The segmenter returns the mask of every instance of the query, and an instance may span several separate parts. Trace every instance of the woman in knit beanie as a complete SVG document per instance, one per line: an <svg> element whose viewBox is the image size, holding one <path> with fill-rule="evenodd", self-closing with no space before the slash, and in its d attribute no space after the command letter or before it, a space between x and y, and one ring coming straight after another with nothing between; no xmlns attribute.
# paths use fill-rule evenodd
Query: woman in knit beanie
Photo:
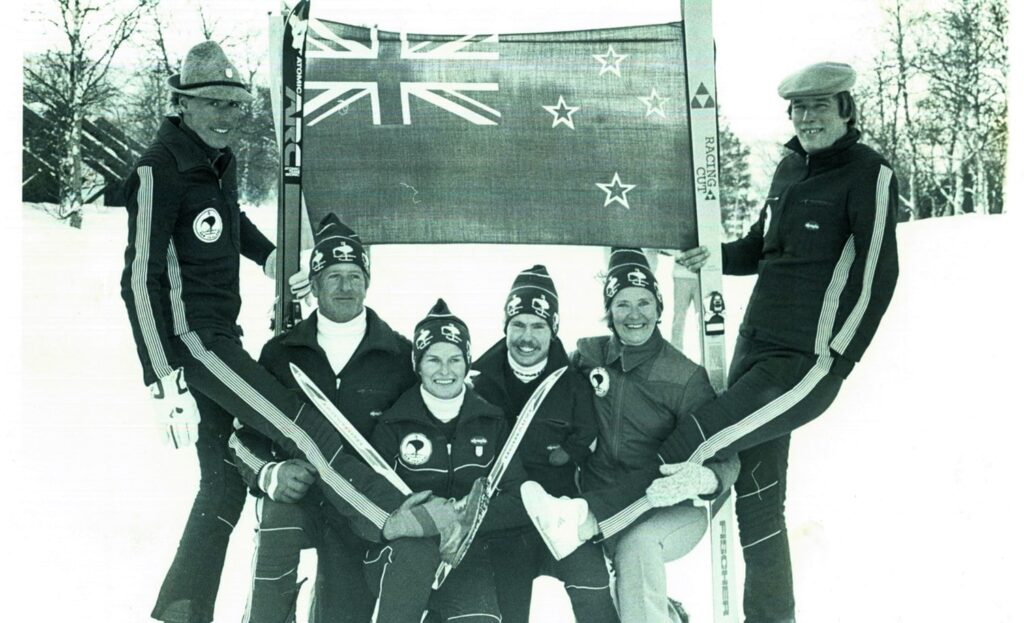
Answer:
<svg viewBox="0 0 1024 623"><path fill-rule="evenodd" d="M480 397L465 382L469 369L471 346L468 327L439 299L424 319L416 325L413 338L412 362L421 382L408 390L380 417L370 441L413 491L431 490L435 496L459 500L455 507L462 508L460 520L466 529L473 520L484 482L509 433L504 413ZM519 496L519 487L526 475L517 457L508 467L498 493L490 500L489 509L479 534L460 565L450 573L444 584L435 592L418 590L424 583L411 578L407 585L414 588L401 595L379 595L377 621L419 621L425 608L441 614L442 620L491 621L500 618L485 534L528 524ZM421 573L422 566L415 561L396 568L382 545L369 550L365 567L368 584L376 590L383 573ZM442 557L460 544L456 541L441 545ZM434 568L429 568L429 577L432 581Z"/></svg>

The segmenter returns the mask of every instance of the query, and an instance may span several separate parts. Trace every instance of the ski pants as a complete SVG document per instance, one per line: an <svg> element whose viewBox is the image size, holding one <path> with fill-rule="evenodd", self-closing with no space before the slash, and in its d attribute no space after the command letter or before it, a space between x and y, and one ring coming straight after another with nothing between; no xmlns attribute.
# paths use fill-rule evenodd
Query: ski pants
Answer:
<svg viewBox="0 0 1024 623"><path fill-rule="evenodd" d="M438 550L438 538L406 538L373 547L367 552L364 569L369 584L377 597L376 623L419 623L425 611L429 609L434 617L429 620L460 623L496 623L501 621L487 544L485 540L476 541L458 567L452 571L439 589L432 592L431 587L440 558Z"/></svg>
<svg viewBox="0 0 1024 623"><path fill-rule="evenodd" d="M331 509L315 502L283 503L264 497L257 501L258 528L256 533L251 591L243 622L248 623L288 623L294 620L296 603L300 585L297 574L301 550L315 547L317 554L317 574L313 595L311 621L325 623L365 623L371 620L373 603L362 572L362 556L366 543L356 538Z"/></svg>
<svg viewBox="0 0 1024 623"><path fill-rule="evenodd" d="M318 470L317 487L332 506L350 521L353 530L366 540L379 540L384 521L406 496L352 455L337 451L343 446L340 434L315 408L305 403L251 358L232 331L204 330L185 333L172 340L177 361L182 362L187 382L197 402L201 416L197 446L201 471L200 488L180 544L152 613L154 619L179 623L208 623L211 619L228 539L244 504L245 488L229 454L228 445L235 417L273 440L291 456L303 457Z"/></svg>
<svg viewBox="0 0 1024 623"><path fill-rule="evenodd" d="M706 509L687 503L657 510L605 542L616 571L616 592L622 620L632 623L671 623L675 620L669 611L665 563L682 558L698 544L707 527Z"/></svg>
<svg viewBox="0 0 1024 623"><path fill-rule="evenodd" d="M233 417L199 390L193 392L201 416L195 448L200 468L199 488L174 558L162 585L151 615L154 619L176 623L207 623L213 620L214 607L230 535L239 517L246 498L246 488L229 455L227 441L233 430Z"/></svg>
<svg viewBox="0 0 1024 623"><path fill-rule="evenodd" d="M788 455L789 433L823 413L837 396L844 377L834 372L831 356L805 353L740 335L729 372L729 387L716 399L697 409L692 416L681 421L658 450L661 463L688 461L701 462L738 452L742 466L736 486L737 499L736 510L744 556L748 567L744 600L747 623L793 621L793 599L790 558L784 518L785 478ZM653 510L644 496L647 485L659 475L656 467L634 471L620 479L615 486L583 494L607 539Z"/></svg>
<svg viewBox="0 0 1024 623"><path fill-rule="evenodd" d="M488 542L499 606L503 623L528 623L530 611L534 579L540 575L550 575L562 581L570 599L576 620L597 623L618 623L619 619L611 596L609 575L601 546L593 542L585 543L564 559L556 562L536 531L531 529L491 538Z"/></svg>

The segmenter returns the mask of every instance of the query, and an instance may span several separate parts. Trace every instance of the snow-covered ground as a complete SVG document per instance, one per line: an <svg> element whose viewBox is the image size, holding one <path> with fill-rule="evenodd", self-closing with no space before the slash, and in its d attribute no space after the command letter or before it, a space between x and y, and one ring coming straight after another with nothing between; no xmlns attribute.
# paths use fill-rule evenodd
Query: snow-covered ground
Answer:
<svg viewBox="0 0 1024 623"><path fill-rule="evenodd" d="M874 343L827 414L793 435L788 512L800 621L1018 621L1019 573L1012 573L1020 556L1020 496L1015 484L1019 406L1019 218L968 216L900 225L901 279L897 293ZM163 447L154 428L118 286L125 236L124 211L87 212L82 231L63 226L30 205L10 225L20 229L23 248L22 405L15 406L5 482L8 486L4 554L7 582L3 620L145 622L187 514L199 472L193 455ZM501 304L514 273L536 262L548 264L562 297L564 341L602 332L600 286L593 276L601 269L602 251L593 247L376 247L369 303L396 328L408 333L438 295L469 323L478 355L501 334ZM245 598L254 522L248 508L231 544L215 620L239 621ZM695 623L710 621L709 553L705 544L685 559L671 564L671 593L685 603ZM243 271L245 344L254 353L265 339L273 285L251 264ZM539 580L534 621L571 621L567 602L556 582ZM752 280L726 278L730 336L734 336ZM267 232L273 228L273 208L249 211ZM660 267L661 281L669 284L669 266Z"/></svg>

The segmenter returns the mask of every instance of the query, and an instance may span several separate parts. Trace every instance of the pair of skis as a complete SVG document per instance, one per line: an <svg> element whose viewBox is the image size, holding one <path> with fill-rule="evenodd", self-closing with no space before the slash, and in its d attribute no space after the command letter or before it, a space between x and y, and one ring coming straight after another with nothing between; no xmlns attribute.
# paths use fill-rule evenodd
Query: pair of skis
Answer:
<svg viewBox="0 0 1024 623"><path fill-rule="evenodd" d="M442 560L435 574L433 589L439 588L450 574L463 560L483 522L491 499L498 489L500 483L532 420L552 388L566 370L564 366L550 374L540 383L522 409L506 441L486 479L483 493L475 509L472 522L459 546L447 560ZM290 362L290 370L297 383L306 395L373 470L385 478L401 492L407 495L413 493L409 487L375 449L299 367Z"/></svg>

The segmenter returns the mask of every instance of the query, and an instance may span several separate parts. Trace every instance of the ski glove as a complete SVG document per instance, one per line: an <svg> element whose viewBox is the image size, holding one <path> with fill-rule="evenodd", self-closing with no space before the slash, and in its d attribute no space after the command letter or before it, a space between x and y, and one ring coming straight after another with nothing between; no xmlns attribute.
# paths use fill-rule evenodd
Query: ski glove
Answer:
<svg viewBox="0 0 1024 623"><path fill-rule="evenodd" d="M312 305L311 296L311 286L309 272L309 265L311 253L309 250L300 252L300 267L298 271L290 276L288 280L290 292L295 300L303 301L308 305Z"/></svg>
<svg viewBox="0 0 1024 623"><path fill-rule="evenodd" d="M178 368L149 386L153 400L152 404L157 423L161 427L165 443L171 444L176 448L192 447L198 439L198 427L200 420L200 414L197 405L186 384L183 369Z"/></svg>
<svg viewBox="0 0 1024 623"><path fill-rule="evenodd" d="M259 488L269 496L272 501L291 503L299 502L306 494L310 486L315 482L317 471L312 465L302 459L291 459L282 462L268 463L260 470L258 482Z"/></svg>
<svg viewBox="0 0 1024 623"><path fill-rule="evenodd" d="M277 268L277 250L275 247L271 252L266 259L263 265L263 271L266 276L273 280L276 280Z"/></svg>
<svg viewBox="0 0 1024 623"><path fill-rule="evenodd" d="M444 530L451 530L450 526L457 523L456 513L451 502L437 497L433 497L430 490L413 493L390 516L385 523L383 530L383 535L386 540L392 540L404 537L427 537L442 534Z"/></svg>
<svg viewBox="0 0 1024 623"><path fill-rule="evenodd" d="M657 479L647 488L646 495L651 504L656 507L663 507L672 506L687 500L697 500L700 496L714 493L719 487L718 479L713 471L696 463L685 462L661 465L660 472L665 476Z"/></svg>

